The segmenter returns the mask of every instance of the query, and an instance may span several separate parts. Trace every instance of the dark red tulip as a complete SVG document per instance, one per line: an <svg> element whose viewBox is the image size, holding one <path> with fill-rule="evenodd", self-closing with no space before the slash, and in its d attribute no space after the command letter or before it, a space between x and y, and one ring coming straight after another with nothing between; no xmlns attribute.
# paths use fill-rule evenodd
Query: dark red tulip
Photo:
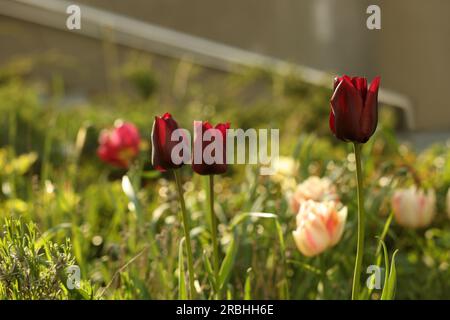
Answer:
<svg viewBox="0 0 450 320"><path fill-rule="evenodd" d="M130 123L120 123L112 129L104 130L101 133L99 139L99 146L97 153L101 160L114 166L125 168L129 167L130 163L139 153L140 136L136 127Z"/></svg>
<svg viewBox="0 0 450 320"><path fill-rule="evenodd" d="M222 154L222 159L221 163L217 163L207 164L203 156L205 148L214 141L205 141L205 139L202 141L197 140L203 138L200 136L196 136L195 138L193 150L194 152L194 158L192 162L193 171L201 175L209 175L222 174L227 171L226 154L226 130L230 128L230 123L219 123L214 127L207 121L202 123L202 135L204 136L206 131L213 129L217 129L220 133L222 138L221 144ZM196 154L201 155L201 163L196 163L195 158ZM215 152L211 155L215 156ZM199 146L202 146L200 151Z"/></svg>
<svg viewBox="0 0 450 320"><path fill-rule="evenodd" d="M166 113L161 117L155 116L155 119L153 125L151 137L152 141L152 164L154 168L162 172L167 170L174 169L181 167L183 163L179 164L175 164L172 159L172 151L179 141L171 141L172 134L176 129L180 129L177 123L172 117L170 113Z"/></svg>
<svg viewBox="0 0 450 320"><path fill-rule="evenodd" d="M330 117L329 121L331 130L336 137L344 141L349 142L366 143L376 130L378 119L378 92L380 81L380 77L375 77L368 89L366 78L360 77L350 77L345 75L334 79L334 91L330 101L331 107Z"/></svg>

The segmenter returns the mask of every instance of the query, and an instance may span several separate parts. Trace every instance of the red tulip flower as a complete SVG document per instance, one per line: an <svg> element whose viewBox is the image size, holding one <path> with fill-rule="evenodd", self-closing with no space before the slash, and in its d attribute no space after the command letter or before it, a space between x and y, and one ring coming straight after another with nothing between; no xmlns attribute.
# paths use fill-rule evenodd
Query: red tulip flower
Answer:
<svg viewBox="0 0 450 320"><path fill-rule="evenodd" d="M184 236L186 247L188 271L189 275L189 285L188 298L191 299L195 296L195 280L191 240L190 233L190 223L184 199L184 194L181 177L179 171L174 169L180 168L184 162L184 157L190 158L190 141L185 133L179 127L177 123L172 117L170 113L166 113L161 117L155 116L151 134L152 146L152 164L154 168L162 172L172 170L175 178L180 205ZM177 153L177 148L180 143L183 148ZM177 138L182 138L181 143Z"/></svg>
<svg viewBox="0 0 450 320"><path fill-rule="evenodd" d="M360 283L364 249L365 221L364 198L362 166L361 162L362 144L368 141L375 131L377 126L378 118L378 92L380 81L380 77L375 77L368 89L366 78L360 77L355 77L351 78L345 75L334 79L334 91L330 101L331 107L329 122L330 128L336 137L344 141L353 143L356 166L357 194L358 211L357 228L357 247L352 289L352 301L360 298Z"/></svg>
<svg viewBox="0 0 450 320"><path fill-rule="evenodd" d="M170 113L166 113L161 117L156 116L153 125L151 137L152 139L152 164L154 168L162 172L167 170L174 169L181 167L184 164L182 163L176 165L172 159L172 151L179 142L177 141L172 141L172 134L175 130L179 129L177 122L173 119Z"/></svg>
<svg viewBox="0 0 450 320"><path fill-rule="evenodd" d="M132 160L135 159L139 152L140 136L137 128L132 123L121 123L116 125L113 129L103 130L100 135L99 140L99 146L97 153L101 160L114 166L122 168L128 168Z"/></svg>
<svg viewBox="0 0 450 320"><path fill-rule="evenodd" d="M213 127L209 122L194 122L194 139L192 169L198 174L207 176L208 184L206 189L207 195L210 220L211 234L211 243L213 254L213 270L216 283L220 283L220 260L219 256L220 248L220 243L217 236L218 224L217 218L214 209L214 175L226 173L227 169L226 147L227 131L230 127L230 123L220 123ZM214 291L214 295L217 299L221 300L221 290L216 287Z"/></svg>
<svg viewBox="0 0 450 320"><path fill-rule="evenodd" d="M201 134L196 136L194 140L194 147L193 149L194 157L192 165L194 172L195 172L201 175L209 175L222 174L227 171L226 154L226 130L230 128L230 123L219 123L214 127L208 122L206 121L201 123L202 129ZM208 163L208 161L204 156L204 152L207 147L213 143L218 143L215 145L219 146L223 156L216 155L214 150L212 153L213 160L220 158L219 160L212 163ZM213 133L211 141L206 141L209 139L205 139L205 134L208 135L208 130L212 130L215 129L219 132L221 137L220 141L215 141L216 137L215 138ZM196 161L196 157L200 158L201 161Z"/></svg>
<svg viewBox="0 0 450 320"><path fill-rule="evenodd" d="M366 143L376 130L378 119L378 92L380 81L380 77L375 77L368 89L366 78L360 77L351 77L345 75L334 79L334 91L331 100L331 109L329 122L331 130L336 137L344 141L349 142Z"/></svg>

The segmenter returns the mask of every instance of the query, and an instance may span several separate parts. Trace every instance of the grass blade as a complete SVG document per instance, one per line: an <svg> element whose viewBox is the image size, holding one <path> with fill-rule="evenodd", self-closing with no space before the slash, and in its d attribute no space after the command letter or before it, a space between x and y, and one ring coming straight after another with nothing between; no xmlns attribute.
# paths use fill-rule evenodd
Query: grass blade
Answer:
<svg viewBox="0 0 450 320"><path fill-rule="evenodd" d="M214 274L211 263L209 259L206 251L204 251L203 256L203 260L206 272L207 272L207 277L210 283L212 288L216 289L216 286ZM218 290L213 290L216 291Z"/></svg>
<svg viewBox="0 0 450 320"><path fill-rule="evenodd" d="M179 248L178 263L178 267L179 275L178 273L179 286L178 299L181 300L187 300L188 298L185 281L187 280L184 265L184 252L183 248L184 248L185 239L184 237L180 239Z"/></svg>
<svg viewBox="0 0 450 320"><path fill-rule="evenodd" d="M235 237L233 237L229 245L224 259L220 268L219 275L219 282L218 286L219 290L221 290L225 287L234 264L235 259L238 247L237 246L236 242Z"/></svg>
<svg viewBox="0 0 450 320"><path fill-rule="evenodd" d="M247 276L245 281L244 292L244 300L250 300L252 299L251 290L251 282L253 277L252 268L249 268L247 271Z"/></svg>
<svg viewBox="0 0 450 320"><path fill-rule="evenodd" d="M380 242L382 246L384 259L385 261L385 277L384 281L382 294L381 296L381 300L386 300L388 283L389 262L389 258L386 246L384 242L385 241L380 240Z"/></svg>
<svg viewBox="0 0 450 320"><path fill-rule="evenodd" d="M396 286L396 273L395 258L398 251L397 249L392 255L391 264L388 281L387 282L387 286L385 289L386 291L385 300L393 300L395 296Z"/></svg>

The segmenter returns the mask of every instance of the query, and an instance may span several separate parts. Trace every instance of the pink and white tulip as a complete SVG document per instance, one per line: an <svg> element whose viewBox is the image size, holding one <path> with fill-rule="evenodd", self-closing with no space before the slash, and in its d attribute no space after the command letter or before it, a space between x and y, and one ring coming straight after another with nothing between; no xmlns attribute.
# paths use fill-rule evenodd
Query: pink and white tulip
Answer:
<svg viewBox="0 0 450 320"><path fill-rule="evenodd" d="M300 252L304 255L309 257L317 255L321 253L325 250L337 244L341 238L343 233L347 216L347 207L338 208L338 203L333 201L319 202L309 200L301 203L299 211L296 218L297 228L293 233L295 242Z"/></svg>
<svg viewBox="0 0 450 320"><path fill-rule="evenodd" d="M434 190L430 190L426 192L413 186L407 189L400 189L395 192L392 198L392 207L394 214L394 216L398 224L408 228L422 228L428 226L432 221L436 213L436 199Z"/></svg>
<svg viewBox="0 0 450 320"><path fill-rule="evenodd" d="M291 206L292 212L296 213L299 211L300 207L303 202L308 200L319 201L332 201L339 202L339 197L335 187L330 179L326 177L322 178L315 176L311 176L302 183L298 185L291 199Z"/></svg>

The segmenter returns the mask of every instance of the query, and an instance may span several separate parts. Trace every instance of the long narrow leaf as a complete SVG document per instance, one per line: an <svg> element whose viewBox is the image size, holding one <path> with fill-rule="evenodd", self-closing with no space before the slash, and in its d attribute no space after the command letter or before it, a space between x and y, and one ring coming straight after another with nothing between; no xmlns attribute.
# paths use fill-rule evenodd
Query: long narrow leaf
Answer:
<svg viewBox="0 0 450 320"><path fill-rule="evenodd" d="M286 250L284 238L282 229L281 225L278 220L279 219L275 219L275 224L280 245L280 252L282 261L283 269L283 276L284 274L283 282L282 287L283 285L283 297L281 298L288 299L289 299L289 285L287 277L287 268L286 255L285 257Z"/></svg>
<svg viewBox="0 0 450 320"><path fill-rule="evenodd" d="M380 240L381 246L383 247L384 265L384 278L383 291L381 294L381 300L386 300L388 282L389 272L389 257L387 251L386 245L385 245L383 240Z"/></svg>
<svg viewBox="0 0 450 320"><path fill-rule="evenodd" d="M386 237L387 233L389 230L390 225L393 218L393 211L391 211L391 212L386 220L386 221L383 228L382 232L380 236L380 240L383 241L384 241L385 237ZM380 241L377 250L377 254L379 254L382 246Z"/></svg>
<svg viewBox="0 0 450 320"><path fill-rule="evenodd" d="M211 263L206 252L206 250L203 254L203 260L206 272L207 272L207 277L210 283L212 288L216 288L216 286L214 274Z"/></svg>
<svg viewBox="0 0 450 320"><path fill-rule="evenodd" d="M233 237L229 245L224 259L220 268L219 275L219 282L218 286L219 290L222 290L225 286L227 282L233 266L234 264L235 259L237 251L237 247L235 237Z"/></svg>
<svg viewBox="0 0 450 320"><path fill-rule="evenodd" d="M393 211L391 211L383 227L383 229L379 238L379 243L376 250L376 266L380 267L382 262L383 254L384 256L384 251L382 252L383 247L382 243L385 239L389 230L393 217ZM368 284L367 290L364 291L365 298L366 298L370 297L373 291L376 280L377 275L376 273L372 274L367 281L367 283L371 285L369 286ZM386 271L387 273L387 268Z"/></svg>
<svg viewBox="0 0 450 320"><path fill-rule="evenodd" d="M244 300L250 300L252 299L251 290L251 283L253 275L252 272L252 268L249 268L247 271L247 275L245 283L244 292Z"/></svg>
<svg viewBox="0 0 450 320"><path fill-rule="evenodd" d="M385 262L385 277L384 281L382 294L381 296L381 300L388 300L386 299L387 295L388 280L389 266L389 258L386 246L384 242L385 241L380 240L383 250L383 254Z"/></svg>
<svg viewBox="0 0 450 320"><path fill-rule="evenodd" d="M388 282L387 283L386 300L393 300L395 296L396 286L396 273L395 258L398 251L397 249L393 254L392 256L390 269Z"/></svg>
<svg viewBox="0 0 450 320"><path fill-rule="evenodd" d="M131 181L129 177L125 175L122 179L122 189L132 205L137 217L138 221L140 224L143 222L143 218L142 214L141 205L138 198Z"/></svg>
<svg viewBox="0 0 450 320"><path fill-rule="evenodd" d="M178 276L179 284L178 299L181 300L186 300L188 299L185 280L186 282L186 275L184 265L184 247L185 239L184 237L180 240L179 247L178 268L179 273Z"/></svg>

